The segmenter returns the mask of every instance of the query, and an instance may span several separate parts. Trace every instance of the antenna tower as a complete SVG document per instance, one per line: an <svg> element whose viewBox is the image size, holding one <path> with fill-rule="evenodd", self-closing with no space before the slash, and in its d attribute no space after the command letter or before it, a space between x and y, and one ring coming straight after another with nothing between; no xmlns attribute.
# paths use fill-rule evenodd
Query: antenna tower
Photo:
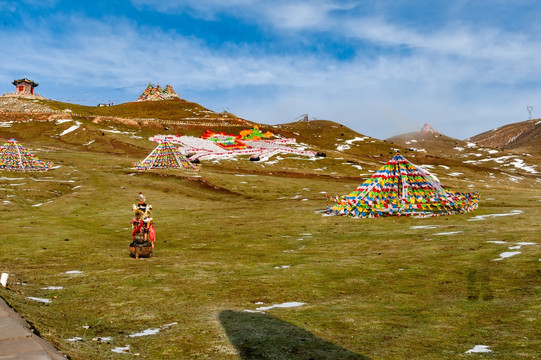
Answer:
<svg viewBox="0 0 541 360"><path fill-rule="evenodd" d="M529 114L529 120L532 120L532 116L533 106L527 106L526 108Z"/></svg>

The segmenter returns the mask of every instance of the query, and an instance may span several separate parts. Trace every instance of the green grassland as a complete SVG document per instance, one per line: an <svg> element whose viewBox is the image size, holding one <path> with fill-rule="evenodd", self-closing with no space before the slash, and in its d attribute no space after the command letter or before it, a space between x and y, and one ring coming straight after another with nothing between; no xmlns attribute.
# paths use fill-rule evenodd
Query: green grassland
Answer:
<svg viewBox="0 0 541 360"><path fill-rule="evenodd" d="M541 346L541 251L539 245L523 245L520 250L508 250L520 242L539 242L541 193L536 176L526 174L520 183L509 182L501 173L489 178L486 170L451 159L418 156L420 163L443 164L466 174L461 177L439 176L446 185L457 191L480 190L482 197L479 210L469 214L421 219L400 217L361 220L323 215L327 195L348 194L390 157L394 145L377 140L339 153L335 151L336 138L361 135L324 123L288 124L274 130L292 134L330 156L313 161L282 155L280 161L267 163L238 160L205 161L198 176L174 171L133 172L130 168L133 162L144 158L155 145L145 139L164 130L157 127L131 127L121 124L97 124L81 118L81 130L60 137L54 136L71 124L33 123L0 128L1 138L15 137L42 159L63 166L45 173L1 173L0 208L3 223L0 245L0 271L10 273L9 285L0 294L45 338L73 359L141 359L538 359ZM131 207L141 190L153 206L157 238L154 258L135 260L129 257ZM303 306L251 312L258 307L300 301ZM464 354L479 344L490 346L491 354ZM521 213L469 222L478 215L506 214L519 209ZM161 332L151 336L129 337L144 330L161 328ZM505 251L522 251L519 255L496 261ZM50 304L41 304L26 297L51 298ZM129 353L117 354L111 349L130 345ZM49 286L63 286L61 290L44 290ZM112 337L106 341L92 341L99 337ZM66 341L78 335L83 341ZM65 274L72 270L83 271L79 274ZM123 133L103 132L113 128Z"/></svg>
<svg viewBox="0 0 541 360"><path fill-rule="evenodd" d="M76 114L85 115L112 116L134 118L153 118L165 120L170 120L189 117L199 117L204 118L218 115L227 118L236 119L235 115L228 113L222 113L218 114L198 104L181 99L176 100L158 101L151 102L147 101L139 102L130 102L112 106L98 107L67 103L51 100L40 100L39 103L45 105L54 110L60 111L69 110Z"/></svg>

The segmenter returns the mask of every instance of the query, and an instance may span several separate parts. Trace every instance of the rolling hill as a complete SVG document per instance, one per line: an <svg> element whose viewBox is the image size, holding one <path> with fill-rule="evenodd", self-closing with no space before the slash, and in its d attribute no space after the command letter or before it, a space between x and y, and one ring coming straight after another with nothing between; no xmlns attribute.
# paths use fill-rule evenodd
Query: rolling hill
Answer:
<svg viewBox="0 0 541 360"><path fill-rule="evenodd" d="M538 166L541 160L539 156L508 151L499 147L493 147L485 143L484 145L478 142L473 142L473 138L465 141L449 137L441 133L437 133L418 131L389 138L386 140L404 146L407 151L413 152L417 154L424 154L430 158L434 156L438 158L436 163L444 162L448 166L461 167L469 167L471 171L484 171L491 174L494 170L509 175L511 180L516 175L522 176L531 174L535 175L539 173Z"/></svg>
<svg viewBox="0 0 541 360"><path fill-rule="evenodd" d="M541 330L534 314L539 306L538 292L540 195L537 158L459 141L444 136L420 138L415 134L384 140L373 139L335 122L322 120L262 126L262 130L297 140L297 146L328 154L314 158L285 154L275 155L267 161L249 161L247 156L204 160L199 174L169 170L133 171L133 163L143 159L156 145L147 139L157 134L186 134L199 137L205 129L234 133L252 126L251 122L211 112L200 105L182 101L131 103L101 108L54 102L12 104L0 114L0 141L14 137L42 160L52 162L54 169L43 173L0 173L0 211L3 225L0 246L0 271L10 273L8 287L0 287L0 295L32 324L34 330L73 359L115 359L128 356L143 359L218 359L231 360L261 358L308 359L371 359L460 358L478 343L492 347L494 357L538 359L539 339L530 335ZM398 217L360 220L325 215L327 195L346 195L382 166L398 149L411 161L428 169L452 190L481 192L480 208L473 213L431 218ZM157 235L153 259L135 260L129 257L131 206L142 191L152 206Z"/></svg>
<svg viewBox="0 0 541 360"><path fill-rule="evenodd" d="M532 152L538 155L541 155L541 119L534 119L510 124L491 130L482 133L469 138L468 140L483 146L487 146L517 151L518 152Z"/></svg>
<svg viewBox="0 0 541 360"><path fill-rule="evenodd" d="M60 148L122 155L129 157L142 156L154 147L154 143L146 140L157 134L180 134L198 137L208 128L215 132L236 133L243 129L252 127L254 123L229 113L216 113L198 104L181 99L162 101L150 101L134 102L104 107L93 107L47 100L11 100L3 108L0 136L6 139L14 137L23 143L32 143ZM472 142L457 140L438 133L416 132L397 136L384 140L368 137L336 122L325 120L313 120L274 125L260 125L263 131L270 131L277 135L288 138L296 138L299 144L318 152L326 153L335 163L326 169L333 169L332 176L351 176L356 170L377 168L398 151L420 165L425 165L433 171L440 167L439 176L447 167L450 174L468 174L472 177L494 173L498 174L505 173L504 179L529 179L537 173L538 158L517 153L509 153L501 148L481 147ZM298 169L290 168L288 173L303 172L322 174L307 163Z"/></svg>

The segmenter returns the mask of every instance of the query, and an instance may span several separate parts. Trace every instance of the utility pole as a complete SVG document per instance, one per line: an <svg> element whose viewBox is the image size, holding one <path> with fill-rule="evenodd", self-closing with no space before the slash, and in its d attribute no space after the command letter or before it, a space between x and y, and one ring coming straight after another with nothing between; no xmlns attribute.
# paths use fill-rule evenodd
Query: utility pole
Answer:
<svg viewBox="0 0 541 360"><path fill-rule="evenodd" d="M532 116L533 106L528 106L526 107L529 114L529 120L532 120Z"/></svg>

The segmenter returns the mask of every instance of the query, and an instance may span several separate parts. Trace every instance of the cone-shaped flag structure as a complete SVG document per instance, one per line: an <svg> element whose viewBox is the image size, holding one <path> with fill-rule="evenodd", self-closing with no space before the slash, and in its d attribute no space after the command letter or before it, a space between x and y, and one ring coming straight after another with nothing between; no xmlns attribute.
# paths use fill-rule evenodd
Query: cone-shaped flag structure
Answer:
<svg viewBox="0 0 541 360"><path fill-rule="evenodd" d="M30 172L45 171L49 170L52 164L49 162L44 162L39 159L15 139L11 139L0 147L0 170L5 171L17 171Z"/></svg>
<svg viewBox="0 0 541 360"><path fill-rule="evenodd" d="M199 171L201 166L200 164L192 164L184 155L179 152L177 148L167 141L163 141L142 161L134 164L134 168L138 170L163 169L179 169L189 171Z"/></svg>
<svg viewBox="0 0 541 360"><path fill-rule="evenodd" d="M438 134L434 127L433 127L427 123L425 123L421 129L420 128L419 132L426 133Z"/></svg>
<svg viewBox="0 0 541 360"><path fill-rule="evenodd" d="M398 153L371 177L348 195L327 198L336 204L328 206L328 214L341 215L364 218L369 218L394 215L399 216L431 216L446 215L469 212L478 209L479 193L460 193L451 191L443 187L436 178L423 169L413 164Z"/></svg>

